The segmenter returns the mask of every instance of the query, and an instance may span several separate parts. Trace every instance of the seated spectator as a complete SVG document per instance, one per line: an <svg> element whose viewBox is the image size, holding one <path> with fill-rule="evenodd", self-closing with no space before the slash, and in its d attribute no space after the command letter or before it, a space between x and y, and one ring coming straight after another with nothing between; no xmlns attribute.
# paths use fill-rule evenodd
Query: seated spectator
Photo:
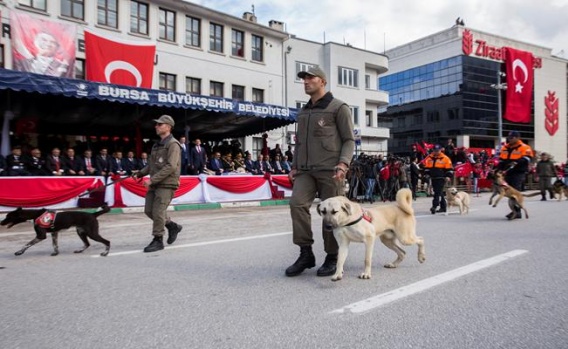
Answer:
<svg viewBox="0 0 568 349"><path fill-rule="evenodd" d="M291 165L289 161L288 162L288 157L286 154L281 162L282 166L282 167L287 175L291 170Z"/></svg>
<svg viewBox="0 0 568 349"><path fill-rule="evenodd" d="M271 165L271 166L273 169L273 173L276 174L284 174L286 173L282 166L281 161L280 155L275 155L274 159Z"/></svg>
<svg viewBox="0 0 568 349"><path fill-rule="evenodd" d="M111 172L111 160L109 155L108 154L108 150L105 146L99 151L99 155L96 156L95 161L95 167L99 175L104 176L108 176Z"/></svg>
<svg viewBox="0 0 568 349"><path fill-rule="evenodd" d="M256 173L254 174L263 175L265 171L265 169L263 161L263 156L262 154L258 154L257 159L254 164L254 169L255 167Z"/></svg>
<svg viewBox="0 0 568 349"><path fill-rule="evenodd" d="M263 158L262 163L264 170L264 172L274 173L274 169L270 163L270 158L268 155L264 155Z"/></svg>
<svg viewBox="0 0 568 349"><path fill-rule="evenodd" d="M90 150L85 150L83 156L81 171L85 174L83 175L94 176L99 175L96 169L94 160L92 157L92 151Z"/></svg>
<svg viewBox="0 0 568 349"><path fill-rule="evenodd" d="M233 162L234 162L234 167L235 171L241 172L245 172L245 161L243 157L242 153L237 153Z"/></svg>
<svg viewBox="0 0 568 349"><path fill-rule="evenodd" d="M138 162L138 170L140 170L147 166L148 162L148 155L146 152L142 152L140 158Z"/></svg>
<svg viewBox="0 0 568 349"><path fill-rule="evenodd" d="M25 168L25 159L22 155L22 150L20 146L13 146L11 153L6 158L6 171L8 176L26 176L30 174Z"/></svg>
<svg viewBox="0 0 568 349"><path fill-rule="evenodd" d="M81 159L75 156L75 150L72 148L67 148L66 155L62 156L62 162L64 170L64 175L74 176L81 175L82 162Z"/></svg>
<svg viewBox="0 0 568 349"><path fill-rule="evenodd" d="M219 151L215 152L212 159L211 159L207 168L212 171L217 175L221 175L224 171L220 153L218 152Z"/></svg>
<svg viewBox="0 0 568 349"><path fill-rule="evenodd" d="M248 173L257 174L258 170L255 167L255 161L252 160L252 156L248 151L246 154L246 159L244 160L245 166L245 171Z"/></svg>
<svg viewBox="0 0 568 349"><path fill-rule="evenodd" d="M131 150L127 153L127 157L122 159L122 168L126 171L127 175L130 175L134 173L138 172L139 168L138 165L138 161L134 158L134 154Z"/></svg>
<svg viewBox="0 0 568 349"><path fill-rule="evenodd" d="M111 175L113 174L121 176L126 176L127 172L123 167L122 163L123 159L123 155L121 151L115 151L113 155L110 165L110 171Z"/></svg>
<svg viewBox="0 0 568 349"><path fill-rule="evenodd" d="M62 176L64 173L64 165L62 160L60 156L60 149L56 147L52 149L51 154L49 154L46 158L46 167L48 171L51 175L58 176Z"/></svg>
<svg viewBox="0 0 568 349"><path fill-rule="evenodd" d="M226 173L235 171L235 165L233 160L232 159L232 154L230 153L226 153L225 156L222 157L222 161L223 173Z"/></svg>
<svg viewBox="0 0 568 349"><path fill-rule="evenodd" d="M0 176L6 175L5 174L6 166L6 162L4 156L3 157L0 153Z"/></svg>
<svg viewBox="0 0 568 349"><path fill-rule="evenodd" d="M45 176L49 175L45 165L45 160L42 158L40 149L36 147L31 150L31 156L27 159L26 164L27 171L33 176Z"/></svg>

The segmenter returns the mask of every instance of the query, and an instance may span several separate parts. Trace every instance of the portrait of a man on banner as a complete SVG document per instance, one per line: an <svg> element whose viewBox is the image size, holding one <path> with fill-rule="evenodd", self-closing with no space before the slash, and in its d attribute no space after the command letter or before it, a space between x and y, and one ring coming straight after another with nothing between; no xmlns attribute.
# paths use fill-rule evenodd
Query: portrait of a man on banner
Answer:
<svg viewBox="0 0 568 349"><path fill-rule="evenodd" d="M12 47L13 69L15 70L59 77L73 78L74 74L76 31L76 26L71 24L66 24L35 18L28 15L12 10L10 15Z"/></svg>

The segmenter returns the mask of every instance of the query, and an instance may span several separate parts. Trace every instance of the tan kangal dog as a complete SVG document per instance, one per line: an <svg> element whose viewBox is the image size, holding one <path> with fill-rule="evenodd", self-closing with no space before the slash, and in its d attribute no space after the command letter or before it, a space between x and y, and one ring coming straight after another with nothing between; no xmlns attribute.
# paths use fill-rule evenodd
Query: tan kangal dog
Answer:
<svg viewBox="0 0 568 349"><path fill-rule="evenodd" d="M469 194L463 191L458 191L456 187L451 187L446 190L446 195L448 207L446 211L445 215L448 215L449 211L449 207L453 206L457 206L459 209L460 216L461 215L469 213L469 210L471 199Z"/></svg>
<svg viewBox="0 0 568 349"><path fill-rule="evenodd" d="M320 203L317 208L318 213L322 216L324 228L333 229L334 235L339 245L337 268L336 272L332 277L332 281L342 280L344 265L348 252L349 242L361 242L365 244L365 268L363 273L358 276L362 279L371 279L372 258L375 240L378 236L382 243L397 254L397 259L391 263L385 265L386 268L396 268L404 259L406 253L396 242L406 245L418 245L418 261L422 264L425 260L425 251L423 238L416 235L416 221L412 204L412 194L410 189L404 188L398 191L396 197L396 204L377 206L365 210L358 204L350 201L342 196L332 197Z"/></svg>
<svg viewBox="0 0 568 349"><path fill-rule="evenodd" d="M497 171L495 174L495 182L499 185L500 189L499 195L495 202L494 201L493 207L496 207L498 203L503 197L507 197L509 200L508 204L512 212L507 216L509 220L515 219L515 212L514 207L519 206L525 213L526 220L529 218L528 212L524 205L524 197L533 197L541 194L537 192L529 194L523 194L511 186L505 181L503 172Z"/></svg>

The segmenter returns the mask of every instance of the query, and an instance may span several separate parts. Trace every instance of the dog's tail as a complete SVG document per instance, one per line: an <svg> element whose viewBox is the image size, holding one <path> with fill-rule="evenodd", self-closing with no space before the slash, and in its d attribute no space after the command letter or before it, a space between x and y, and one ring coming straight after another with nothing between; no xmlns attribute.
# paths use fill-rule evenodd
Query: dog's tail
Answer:
<svg viewBox="0 0 568 349"><path fill-rule="evenodd" d="M412 205L412 193L410 189L406 188L402 188L397 192L396 197L396 201L399 208L407 214L409 215L413 215L414 211Z"/></svg>
<svg viewBox="0 0 568 349"><path fill-rule="evenodd" d="M525 197L533 197L541 194L540 190L539 192L536 192L528 194L521 194Z"/></svg>
<svg viewBox="0 0 568 349"><path fill-rule="evenodd" d="M110 207L106 204L108 203L104 203L101 207L101 210L93 213L94 216L97 217L101 215L109 212L110 211Z"/></svg>

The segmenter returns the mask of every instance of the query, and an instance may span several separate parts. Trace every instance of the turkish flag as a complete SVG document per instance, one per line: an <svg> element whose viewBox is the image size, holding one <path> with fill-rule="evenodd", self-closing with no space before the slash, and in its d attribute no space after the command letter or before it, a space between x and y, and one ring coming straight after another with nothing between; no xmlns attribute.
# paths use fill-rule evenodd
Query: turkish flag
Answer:
<svg viewBox="0 0 568 349"><path fill-rule="evenodd" d="M455 166L455 177L468 177L471 173L473 169L473 168L470 162L466 162L462 164L460 164Z"/></svg>
<svg viewBox="0 0 568 349"><path fill-rule="evenodd" d="M117 84L137 87L152 88L154 60L156 48L155 43L136 42L120 40L122 41L116 41L105 38L85 30L86 72L86 80Z"/></svg>
<svg viewBox="0 0 568 349"><path fill-rule="evenodd" d="M530 123L531 119L531 106L533 87L534 74L533 69L533 62L534 58L532 53L513 49L505 46L505 57L507 85L506 102L506 110L504 118L513 122L526 123Z"/></svg>

